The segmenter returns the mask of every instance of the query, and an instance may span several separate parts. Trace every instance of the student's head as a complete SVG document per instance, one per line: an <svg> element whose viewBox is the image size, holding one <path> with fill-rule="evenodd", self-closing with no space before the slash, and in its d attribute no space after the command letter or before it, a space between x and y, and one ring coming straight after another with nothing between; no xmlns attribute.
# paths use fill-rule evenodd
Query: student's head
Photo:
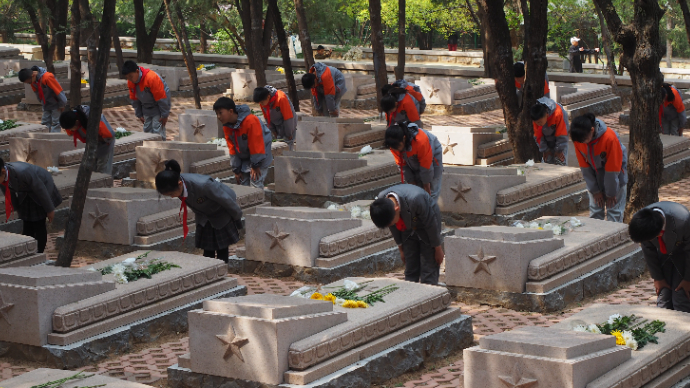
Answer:
<svg viewBox="0 0 690 388"><path fill-rule="evenodd" d="M662 99L667 102L673 102L675 98L671 85L667 83L663 83L662 86Z"/></svg>
<svg viewBox="0 0 690 388"><path fill-rule="evenodd" d="M318 45L320 46L317 46L317 53L322 54L324 53L325 49L326 48L322 45Z"/></svg>
<svg viewBox="0 0 690 388"><path fill-rule="evenodd" d="M392 89L394 89L394 85L388 84L387 84L383 86L381 90L382 91L382 95L385 96L389 94Z"/></svg>
<svg viewBox="0 0 690 388"><path fill-rule="evenodd" d="M71 110L66 110L61 113L59 120L61 127L66 130L72 130L76 127L79 120L76 111L69 109Z"/></svg>
<svg viewBox="0 0 690 388"><path fill-rule="evenodd" d="M385 112L386 113L392 113L396 109L398 104L397 97L393 95L389 94L387 94L381 98L381 111Z"/></svg>
<svg viewBox="0 0 690 388"><path fill-rule="evenodd" d="M179 164L176 160L172 159L165 162L165 169L156 175L155 180L156 190L162 195L170 197L178 197L182 195L183 191L183 184L180 178L181 168Z"/></svg>
<svg viewBox="0 0 690 388"><path fill-rule="evenodd" d="M580 39L576 37L572 37L570 40L571 44L575 46L578 46L579 44Z"/></svg>
<svg viewBox="0 0 690 388"><path fill-rule="evenodd" d="M316 81L316 75L312 73L307 73L302 76L302 84L305 89L311 89L311 88L315 87Z"/></svg>
<svg viewBox="0 0 690 388"><path fill-rule="evenodd" d="M263 87L259 87L254 89L253 96L253 102L258 103L261 105L268 105L271 96L269 90Z"/></svg>
<svg viewBox="0 0 690 388"><path fill-rule="evenodd" d="M515 62L513 66L514 69L515 81L521 84L524 84L525 76L525 67L523 62Z"/></svg>
<svg viewBox="0 0 690 388"><path fill-rule="evenodd" d="M575 142L587 144L593 139L595 131L595 127L596 119L594 114L588 113L583 115L576 117L573 121L571 125L570 132L571 139Z"/></svg>
<svg viewBox="0 0 690 388"><path fill-rule="evenodd" d="M546 105L542 103L538 102L530 109L530 115L532 120L536 125L540 126L544 126L547 122L549 111Z"/></svg>
<svg viewBox="0 0 690 388"><path fill-rule="evenodd" d="M629 234L632 241L636 243L639 243L651 240L659 236L662 231L664 223L664 216L659 212L649 208L644 208L636 213L632 218L629 224Z"/></svg>
<svg viewBox="0 0 690 388"><path fill-rule="evenodd" d="M389 227L397 223L400 216L400 206L394 202L391 198L385 197L381 198L377 198L370 206L370 214L372 222L379 228Z"/></svg>
<svg viewBox="0 0 690 388"><path fill-rule="evenodd" d="M409 149L411 142L411 136L408 128L406 123L394 123L386 129L384 140L384 146L389 148L389 149L401 152L405 149Z"/></svg>
<svg viewBox="0 0 690 388"><path fill-rule="evenodd" d="M4 160L0 158L0 183L4 183L6 174L5 169L5 164Z"/></svg>
<svg viewBox="0 0 690 388"><path fill-rule="evenodd" d="M139 67L133 60L129 60L123 63L122 69L122 73L129 82L136 83L139 79Z"/></svg>
<svg viewBox="0 0 690 388"><path fill-rule="evenodd" d="M23 83L29 84L32 82L33 78L33 72L34 71L29 68L24 68L19 71L18 76L19 81Z"/></svg>
<svg viewBox="0 0 690 388"><path fill-rule="evenodd" d="M233 100L227 97L221 97L214 103L213 107L218 119L224 124L229 123L233 124L237 122L238 116L235 103Z"/></svg>

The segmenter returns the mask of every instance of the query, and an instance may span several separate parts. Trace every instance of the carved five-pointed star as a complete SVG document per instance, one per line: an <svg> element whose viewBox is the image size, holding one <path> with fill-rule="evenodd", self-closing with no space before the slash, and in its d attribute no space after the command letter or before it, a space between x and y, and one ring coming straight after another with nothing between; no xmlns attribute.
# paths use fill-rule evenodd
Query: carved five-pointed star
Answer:
<svg viewBox="0 0 690 388"><path fill-rule="evenodd" d="M434 95L438 92L439 92L440 89L436 88L437 89L432 88L428 88L428 92L430 93L429 98L434 97Z"/></svg>
<svg viewBox="0 0 690 388"><path fill-rule="evenodd" d="M39 150L32 149L31 144L29 143L27 148L25 151L26 156L25 158L25 162L29 162L32 160L36 161L35 160L34 156L38 151Z"/></svg>
<svg viewBox="0 0 690 388"><path fill-rule="evenodd" d="M154 169L156 174L161 171L165 170L165 164L166 160L162 158L161 154L159 152L153 159L152 157L152 161L154 165Z"/></svg>
<svg viewBox="0 0 690 388"><path fill-rule="evenodd" d="M249 86L249 84L253 83L253 80L251 79L244 81L243 86L243 88L248 88Z"/></svg>
<svg viewBox="0 0 690 388"><path fill-rule="evenodd" d="M241 348L250 341L246 338L238 337L235 333L234 329L230 326L226 335L215 335L223 344L227 345L223 358L226 360L233 355L237 356L242 362L245 362L241 350Z"/></svg>
<svg viewBox="0 0 690 388"><path fill-rule="evenodd" d="M196 123L192 123L191 125L194 130L194 131L193 135L196 136L197 134L203 136L203 130L205 126L205 124L200 123L198 119L197 118Z"/></svg>
<svg viewBox="0 0 690 388"><path fill-rule="evenodd" d="M467 203L468 202L465 197L465 193L466 193L472 189L470 187L464 188L461 182L458 182L457 186L455 187L451 187L451 191L453 191L456 195L453 202L457 202L458 199L461 199Z"/></svg>
<svg viewBox="0 0 690 388"><path fill-rule="evenodd" d="M537 379L523 377L522 367L521 369L517 364L513 371L512 376L505 376L499 375L498 378L506 387L511 388L529 388L534 386L538 383Z"/></svg>
<svg viewBox="0 0 690 388"><path fill-rule="evenodd" d="M326 134L323 132L319 132L319 131L318 127L315 127L313 132L309 132L311 133L309 134L313 136L313 140L312 143L316 143L317 141L320 143L322 143L321 138Z"/></svg>
<svg viewBox="0 0 690 388"><path fill-rule="evenodd" d="M291 234L283 232L280 232L277 223L274 223L273 231L268 231L264 232L270 237L272 241L269 249L273 249L276 245L282 249L285 250L282 244L282 240L286 239Z"/></svg>
<svg viewBox="0 0 690 388"><path fill-rule="evenodd" d="M5 321L9 324L12 325L9 321L7 313L14 305L15 304L10 303L6 303L2 297L1 293L0 296L0 314Z"/></svg>
<svg viewBox="0 0 690 388"><path fill-rule="evenodd" d="M468 255L469 259L477 265L474 271L475 274L480 271L484 271L491 275L490 266L489 268L489 263L493 262L498 257L494 256L485 256L484 252L482 247L480 247L480 252L476 255Z"/></svg>
<svg viewBox="0 0 690 388"><path fill-rule="evenodd" d="M453 155L455 155L454 152L454 147L457 146L457 143L451 143L451 141L449 135L448 135L446 143L441 143L444 148L443 153L444 156L447 152L449 152Z"/></svg>
<svg viewBox="0 0 690 388"><path fill-rule="evenodd" d="M307 183L305 179L305 175L310 172L309 171L308 169L303 169L302 165L301 167L300 165L299 169L293 169L292 172L296 175L294 184L298 183L301 180L306 185Z"/></svg>
<svg viewBox="0 0 690 388"><path fill-rule="evenodd" d="M96 205L96 212L89 212L89 216L93 218L93 223L92 228L94 228L98 225L105 229L104 220L108 217L108 213L101 213L100 209Z"/></svg>

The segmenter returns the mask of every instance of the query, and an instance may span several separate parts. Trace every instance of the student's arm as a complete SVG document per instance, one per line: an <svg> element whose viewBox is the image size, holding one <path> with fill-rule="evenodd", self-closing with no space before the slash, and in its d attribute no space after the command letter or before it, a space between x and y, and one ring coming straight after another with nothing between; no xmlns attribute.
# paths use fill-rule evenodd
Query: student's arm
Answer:
<svg viewBox="0 0 690 388"><path fill-rule="evenodd" d="M418 144L412 146L417 149L417 155L420 166L420 177L423 184L427 184L431 183L434 177L433 156L433 151L430 144L429 140L427 136L425 136L425 139L416 140L422 137L420 132L414 142Z"/></svg>
<svg viewBox="0 0 690 388"><path fill-rule="evenodd" d="M242 162L240 158L236 155L234 142L231 141L232 135L233 130L227 126L223 126L223 129L230 156L231 156L231 166L232 170L235 174L239 174L241 172Z"/></svg>
<svg viewBox="0 0 690 388"><path fill-rule="evenodd" d="M321 84L323 85L325 102L329 113L332 115L337 113L336 96L336 89L334 81L329 69L323 73L321 77Z"/></svg>
<svg viewBox="0 0 690 388"><path fill-rule="evenodd" d="M561 106L557 106L556 112L554 112L554 119L556 122L556 128L555 132L556 142L556 149L561 152L566 152L568 148L568 124L565 120Z"/></svg>
<svg viewBox="0 0 690 388"><path fill-rule="evenodd" d="M44 183L40 178L34 171L30 171L30 172L22 177L25 182L30 188L34 200L43 208L46 213L50 213L55 210L50 194L47 189Z"/></svg>
<svg viewBox="0 0 690 388"><path fill-rule="evenodd" d="M158 105L161 116L161 118L167 118L169 115L171 106L169 93L167 86L160 77L158 74L155 78L150 76L154 74L150 74L146 79L151 92L156 103Z"/></svg>
<svg viewBox="0 0 690 388"><path fill-rule="evenodd" d="M44 83L52 90L56 97L58 101L58 107L60 108L64 107L67 103L67 99L65 95L64 91L60 84L58 83L53 74L49 73L45 73L43 77Z"/></svg>
<svg viewBox="0 0 690 388"><path fill-rule="evenodd" d="M541 127L537 125L533 122L533 137L538 146L540 152L545 152L548 148L548 146L542 133L542 127Z"/></svg>
<svg viewBox="0 0 690 388"><path fill-rule="evenodd" d="M265 149L263 125L257 117L253 115L250 115L243 121L242 125L248 125L247 133L248 139L247 141L250 154L251 167L259 167L267 157Z"/></svg>
<svg viewBox="0 0 690 388"><path fill-rule="evenodd" d="M605 174L604 181L605 193L607 197L612 198L617 195L619 188L619 175L622 169L623 157L623 153L621 145L617 137L615 135L608 139L607 154L607 159L605 167ZM609 128L607 131L611 131Z"/></svg>
<svg viewBox="0 0 690 388"><path fill-rule="evenodd" d="M132 107L133 107L135 111L135 115L138 119L143 117L143 113L141 101L139 101L136 95L136 91L137 85L132 83L128 81L129 95L129 97L132 103Z"/></svg>
<svg viewBox="0 0 690 388"><path fill-rule="evenodd" d="M212 179L210 179L208 183L206 183L204 191L209 198L223 207L231 216L234 221L241 220L243 214L242 210L230 193L232 189L225 185Z"/></svg>
<svg viewBox="0 0 690 388"><path fill-rule="evenodd" d="M645 260L651 276L655 280L665 280L664 276L658 256L657 249L650 241L640 243ZM686 272L687 274L687 267Z"/></svg>
<svg viewBox="0 0 690 388"><path fill-rule="evenodd" d="M595 194L599 193L600 191L596 177L596 173L593 168L585 158L582 154L581 147L585 148L587 145L581 145L578 143L576 143L575 148L576 156L588 190L590 193Z"/></svg>
<svg viewBox="0 0 690 388"><path fill-rule="evenodd" d="M439 218L440 214L434 210L439 209L431 197L425 192L415 197L412 202L412 209L414 214L416 214L420 222L421 229L425 230L429 238L429 242L432 247L436 247L441 246L442 242L441 237L441 221Z"/></svg>

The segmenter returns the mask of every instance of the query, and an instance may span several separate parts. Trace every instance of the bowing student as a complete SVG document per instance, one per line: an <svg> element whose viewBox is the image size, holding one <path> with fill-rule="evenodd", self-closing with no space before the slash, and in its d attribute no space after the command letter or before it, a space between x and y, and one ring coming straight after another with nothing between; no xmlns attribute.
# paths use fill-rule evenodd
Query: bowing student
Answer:
<svg viewBox="0 0 690 388"><path fill-rule="evenodd" d="M419 103L408 91L402 88L391 87L391 88L384 87L382 91L384 95L380 101L381 111L386 113L386 117L387 125L409 121L415 123L419 128L423 128L423 123L420 116Z"/></svg>
<svg viewBox="0 0 690 388"><path fill-rule="evenodd" d="M242 229L242 210L236 201L236 194L231 188L208 176L189 173L181 173L181 168L178 162L174 160L170 160L165 163L165 169L157 174L155 180L156 189L160 194L173 198L178 197L181 201L181 208L184 237L186 239L188 232L187 220L188 208L194 212L196 220L195 247L205 250L203 256L222 260L227 263L229 256L229 246L236 243L240 240L239 230Z"/></svg>
<svg viewBox="0 0 690 388"><path fill-rule="evenodd" d="M115 142L115 132L103 114L101 114L101 119L99 124L98 139L98 145L96 153L96 172L107 174L112 174L112 170ZM88 123L88 117L90 110L90 106L82 105L64 112L60 116L60 125L65 130L68 135L73 137L75 148L78 140L85 144L86 140L86 130Z"/></svg>
<svg viewBox="0 0 690 388"><path fill-rule="evenodd" d="M43 253L47 242L47 232L46 219L52 223L55 215L55 208L62 203L62 197L54 183L52 175L46 170L38 166L22 162L6 163L0 158L0 189L5 196L5 203L6 219L9 219L13 211L17 211L19 219L23 220L23 229L22 234L37 239L38 253Z"/></svg>

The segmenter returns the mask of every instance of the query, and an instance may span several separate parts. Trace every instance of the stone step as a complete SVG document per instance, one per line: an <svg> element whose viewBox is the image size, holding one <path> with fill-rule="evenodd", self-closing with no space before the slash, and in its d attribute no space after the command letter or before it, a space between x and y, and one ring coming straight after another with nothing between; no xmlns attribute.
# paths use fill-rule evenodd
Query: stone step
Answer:
<svg viewBox="0 0 690 388"><path fill-rule="evenodd" d="M453 102L454 105L466 105L478 102L492 100L500 97L498 95L495 91L494 93L486 94L481 95L463 99L455 99Z"/></svg>
<svg viewBox="0 0 690 388"><path fill-rule="evenodd" d="M377 91L376 90L376 84L374 83L375 84L370 84L362 85L357 88L357 94L359 95L363 95L372 94L376 95Z"/></svg>
<svg viewBox="0 0 690 388"><path fill-rule="evenodd" d="M508 139L502 139L498 140L480 144L477 148L477 158L487 158L495 155L504 153L510 151L512 151L512 147Z"/></svg>
<svg viewBox="0 0 690 388"><path fill-rule="evenodd" d="M495 85L491 84L485 85L475 86L471 88L458 90L454 93L453 100L460 100L489 94L496 93Z"/></svg>
<svg viewBox="0 0 690 388"><path fill-rule="evenodd" d="M480 158L476 159L476 165L483 166L499 166L512 164L514 158L514 154L512 150L485 158Z"/></svg>
<svg viewBox="0 0 690 388"><path fill-rule="evenodd" d="M136 225L137 234L140 236L148 236L152 235L175 228L180 227L181 223L181 215L179 209L172 209L163 212L141 217L138 221ZM192 225L195 220L195 215L193 211L188 211L188 225Z"/></svg>
<svg viewBox="0 0 690 388"><path fill-rule="evenodd" d="M363 146L375 142L380 142L384 140L386 128L375 128L366 131L345 135L343 142L343 146L348 148L352 147Z"/></svg>
<svg viewBox="0 0 690 388"><path fill-rule="evenodd" d="M321 238L319 245L319 253L321 257L330 258L382 240L388 239L392 237L388 228L379 229L371 221L365 221L363 226L334 234Z"/></svg>
<svg viewBox="0 0 690 388"><path fill-rule="evenodd" d="M586 113L592 113L596 116L600 116L620 111L622 108L622 101L620 97L610 94L611 95L604 96L570 105L564 107L571 121L575 117L576 117Z"/></svg>
<svg viewBox="0 0 690 388"><path fill-rule="evenodd" d="M588 100L613 94L611 86L606 85L590 89L580 90L574 93L568 94L561 97L561 105L567 105L574 104Z"/></svg>
<svg viewBox="0 0 690 388"><path fill-rule="evenodd" d="M8 262L4 262L0 264L0 268L17 267L26 267L44 263L48 260L46 254L42 253L36 253L36 254L24 257L19 258Z"/></svg>

